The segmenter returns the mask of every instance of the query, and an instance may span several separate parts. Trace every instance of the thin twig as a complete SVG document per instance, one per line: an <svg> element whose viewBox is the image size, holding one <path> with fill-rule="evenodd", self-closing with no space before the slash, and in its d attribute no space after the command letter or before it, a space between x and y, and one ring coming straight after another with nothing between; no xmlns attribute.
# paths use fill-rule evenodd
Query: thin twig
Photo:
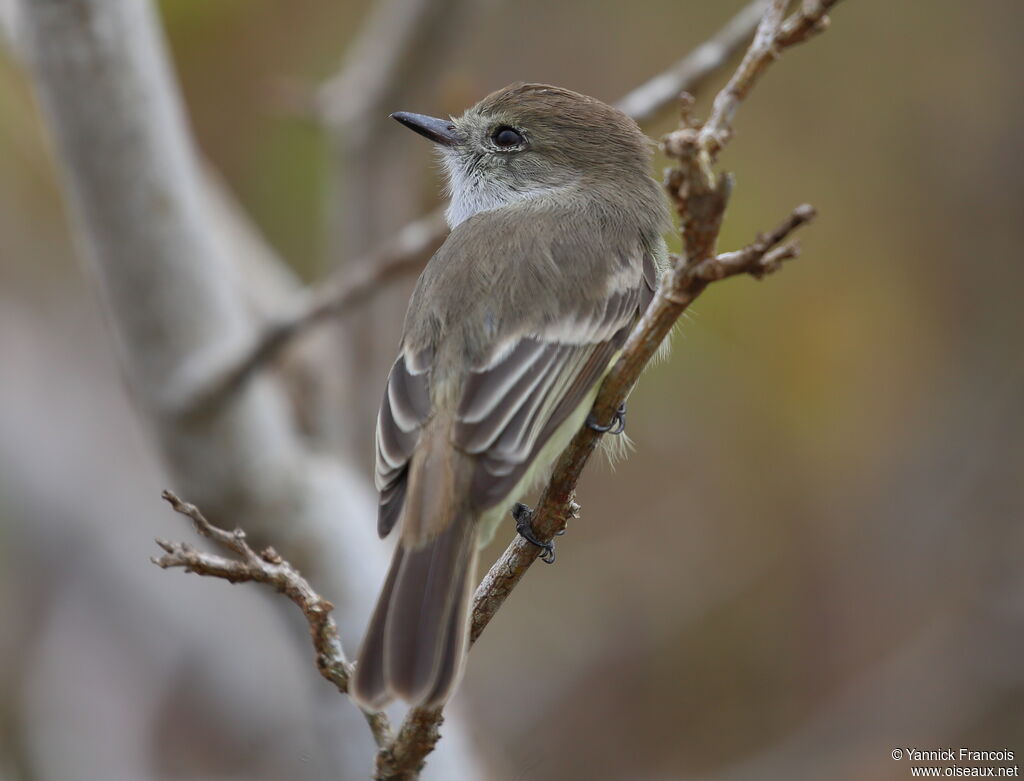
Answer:
<svg viewBox="0 0 1024 781"><path fill-rule="evenodd" d="M759 235L754 242L740 250L721 254L693 269L692 275L704 281L708 282L739 274L748 274L758 279L777 270L781 262L798 256L799 250L797 242L781 243L795 230L814 219L817 211L809 204L802 204L794 209L787 219L775 229L767 234Z"/></svg>
<svg viewBox="0 0 1024 781"><path fill-rule="evenodd" d="M677 100L682 92L694 93L713 74L727 64L736 53L750 38L759 22L768 0L755 0L747 5L710 38L667 69L634 89L617 102L616 106L639 123L644 123L654 118Z"/></svg>
<svg viewBox="0 0 1024 781"><path fill-rule="evenodd" d="M800 10L784 21L783 16L791 0L772 0L755 33L754 39L741 63L727 84L717 95L709 118L701 130L700 144L712 160L730 139L736 111L767 67L787 48L806 40L814 34L827 28L826 12L840 0L804 0Z"/></svg>
<svg viewBox="0 0 1024 781"><path fill-rule="evenodd" d="M175 386L167 394L166 407L181 415L204 410L235 392L260 368L270 362L297 336L326 319L349 313L370 299L390 281L420 271L432 252L444 239L448 231L443 209L439 209L405 226L393 240L369 256L351 264L331 275L312 292L297 298L278 318L266 323L251 338L225 355L200 356L184 371ZM615 105L639 122L648 121L678 100L681 93L694 91L729 61L751 36L767 0L755 0L746 6L713 36L667 69L628 93ZM336 106L339 87L333 81L323 94L327 104Z"/></svg>
<svg viewBox="0 0 1024 781"><path fill-rule="evenodd" d="M163 569L179 567L196 574L224 579L232 583L251 581L267 584L284 594L301 609L308 623L319 673L343 693L347 693L352 669L343 652L336 624L331 616L334 605L318 594L293 566L282 558L274 549L269 547L258 553L250 547L242 530L227 531L212 525L194 505L183 501L170 491L164 491L162 495L175 511L191 519L198 534L208 538L237 557L233 558L200 551L186 543L175 543L159 538L155 541L164 552L163 556L150 558L152 562ZM382 749L391 745L393 738L388 718L383 712L363 712L377 745Z"/></svg>

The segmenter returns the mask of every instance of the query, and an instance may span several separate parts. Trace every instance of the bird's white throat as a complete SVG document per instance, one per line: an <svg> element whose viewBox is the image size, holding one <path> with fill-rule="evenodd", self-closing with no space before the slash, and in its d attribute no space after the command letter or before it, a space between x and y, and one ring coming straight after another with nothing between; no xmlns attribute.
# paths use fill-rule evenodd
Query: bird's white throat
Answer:
<svg viewBox="0 0 1024 781"><path fill-rule="evenodd" d="M446 219L451 230L476 214L503 207L517 201L526 200L549 194L564 187L541 187L525 188L519 187L498 177L490 176L479 169L468 170L464 160L459 154L443 149L442 158L447 176L447 191L450 197L450 202L446 212Z"/></svg>

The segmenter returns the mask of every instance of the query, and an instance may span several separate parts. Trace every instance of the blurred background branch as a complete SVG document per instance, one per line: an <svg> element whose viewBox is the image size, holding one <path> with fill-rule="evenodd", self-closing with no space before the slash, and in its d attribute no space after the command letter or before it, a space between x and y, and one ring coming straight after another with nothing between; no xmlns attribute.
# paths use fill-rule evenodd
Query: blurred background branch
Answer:
<svg viewBox="0 0 1024 781"><path fill-rule="evenodd" d="M461 31L459 19L473 4L479 5L482 0L383 0L372 7L354 44L349 47L339 71L319 88L316 99L320 116L329 128L343 134L358 134L364 146L373 142L373 135L367 125L376 126L391 112L401 96L410 90L410 79L429 80L429 75L451 47L453 38Z"/></svg>
<svg viewBox="0 0 1024 781"><path fill-rule="evenodd" d="M316 287L293 296L292 312L266 317L264 326L252 332L251 338L227 356L216 356L193 369L190 376L182 377L171 394L171 406L181 414L187 415L219 403L227 396L237 391L255 373L272 361L301 333L328 318L343 315L377 295L396 279L418 272L447 233L443 210L438 210L403 227L393 239L377 249L371 257L353 264L357 270L334 274Z"/></svg>

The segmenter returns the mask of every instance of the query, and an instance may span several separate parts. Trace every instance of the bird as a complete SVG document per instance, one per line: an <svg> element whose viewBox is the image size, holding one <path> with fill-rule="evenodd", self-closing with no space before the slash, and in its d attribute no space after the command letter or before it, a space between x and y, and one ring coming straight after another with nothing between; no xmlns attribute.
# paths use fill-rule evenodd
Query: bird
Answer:
<svg viewBox="0 0 1024 781"><path fill-rule="evenodd" d="M447 180L449 235L422 271L408 306L398 355L388 375L377 419L375 484L379 493L378 532L382 538L397 528L398 538L392 561L357 657L349 693L366 709L378 710L397 697L414 706L439 707L451 696L461 675L467 651L470 605L479 550L489 543L509 509L549 475L554 461L583 424L598 426L588 415L600 384L651 298L668 263L663 233L671 225L665 195L650 173L653 144L628 115L597 99L549 84L516 83L491 93L460 116L447 119L406 112L391 114L399 123L435 142Z"/></svg>

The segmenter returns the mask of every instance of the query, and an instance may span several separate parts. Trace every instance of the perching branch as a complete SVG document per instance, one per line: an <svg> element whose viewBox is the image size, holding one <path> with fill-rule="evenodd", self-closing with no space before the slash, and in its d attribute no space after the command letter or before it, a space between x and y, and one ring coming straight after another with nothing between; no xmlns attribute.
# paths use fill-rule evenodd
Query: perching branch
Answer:
<svg viewBox="0 0 1024 781"><path fill-rule="evenodd" d="M783 261L798 256L797 243L781 244L793 231L813 219L816 210L805 203L796 208L780 226L743 249L689 264L676 260L685 270L667 285L663 284L643 317L631 334L620 358L602 386L593 409L597 420L608 420L635 383L637 378L683 311L713 282L740 275L749 275L758 279L779 269ZM579 507L574 500L575 487L584 467L602 435L588 427L583 427L557 462L550 481L532 515L532 525L539 539L549 541L566 526L567 521L578 517ZM539 553L541 549L518 536L488 572L475 593L470 640L478 637Z"/></svg>
<svg viewBox="0 0 1024 781"><path fill-rule="evenodd" d="M295 568L270 547L258 553L249 546L244 531L236 529L232 532L216 527L207 520L195 505L184 502L172 492L165 490L162 495L175 511L191 519L198 534L211 540L231 553L235 554L235 558L199 551L187 543L174 543L159 538L155 541L165 552L162 556L150 558L152 562L163 569L179 567L202 576L216 577L235 583L250 581L267 584L284 594L301 609L308 623L318 671L342 693L347 693L352 670L342 648L337 627L331 615L334 605L317 593ZM377 745L382 749L393 741L389 720L383 712L374 713L363 711Z"/></svg>
<svg viewBox="0 0 1024 781"><path fill-rule="evenodd" d="M330 276L315 291L296 298L277 318L265 323L260 330L226 354L207 357L193 364L194 370L181 377L169 394L168 405L182 414L208 408L239 389L257 370L271 362L296 337L329 318L347 314L376 295L390 281L419 271L448 233L443 209L438 209L408 225L399 232L395 239L363 259L350 263ZM677 100L682 92L695 90L729 61L751 36L766 5L766 0L753 0L713 36L667 69L630 92L617 103L618 107L639 122L651 120ZM350 117L351 107L336 116L329 107L342 104L338 95L349 92L340 85L355 82L357 69L343 79L332 80L321 92L322 109L333 124Z"/></svg>

